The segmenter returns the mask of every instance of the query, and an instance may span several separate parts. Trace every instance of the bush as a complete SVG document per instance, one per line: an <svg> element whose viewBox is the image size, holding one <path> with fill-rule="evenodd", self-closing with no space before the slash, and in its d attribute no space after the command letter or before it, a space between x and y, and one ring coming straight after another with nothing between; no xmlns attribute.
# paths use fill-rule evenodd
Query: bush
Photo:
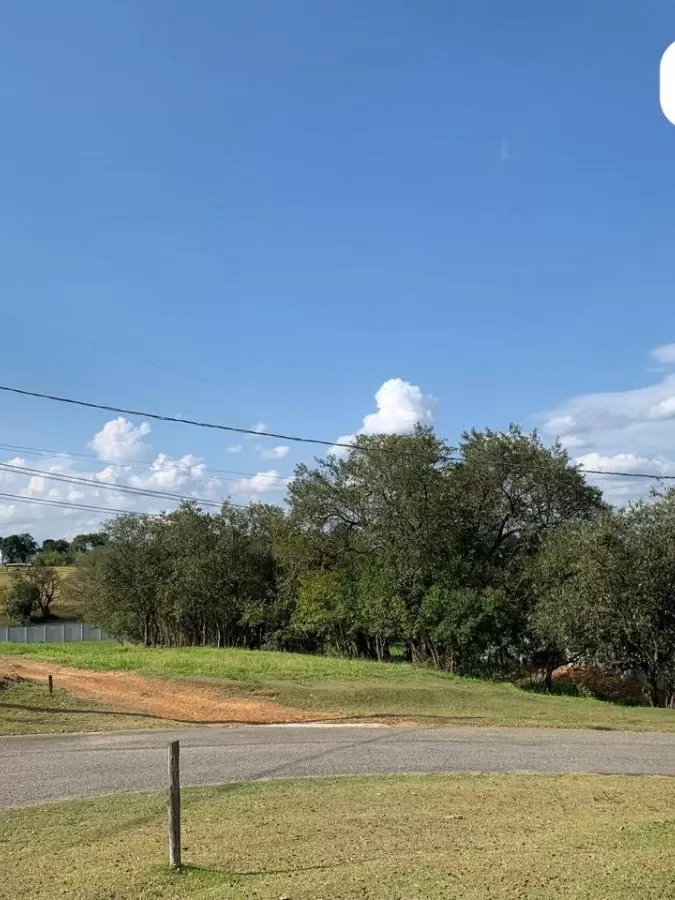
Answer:
<svg viewBox="0 0 675 900"><path fill-rule="evenodd" d="M23 624L28 623L39 608L40 592L37 586L25 581L17 580L5 591L5 605L7 614L11 621L19 622Z"/></svg>

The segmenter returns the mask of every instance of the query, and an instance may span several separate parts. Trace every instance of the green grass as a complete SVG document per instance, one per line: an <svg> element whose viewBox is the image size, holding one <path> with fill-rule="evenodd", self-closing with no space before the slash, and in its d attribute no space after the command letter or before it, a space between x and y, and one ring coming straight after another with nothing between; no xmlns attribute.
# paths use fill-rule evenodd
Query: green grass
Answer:
<svg viewBox="0 0 675 900"><path fill-rule="evenodd" d="M46 684L22 680L0 679L0 735L106 731L113 731L125 729L171 727L174 723L170 721L104 704L93 699L78 697L56 686L54 694L50 695Z"/></svg>
<svg viewBox="0 0 675 900"><path fill-rule="evenodd" d="M675 712L668 710L622 706L592 699L545 695L525 691L512 684L461 678L402 663L382 663L298 654L204 648L148 648L102 643L56 645L0 644L0 652L38 660L100 670L129 670L152 676L227 680L241 691L263 692L286 706L323 711L336 717L357 718L377 717L387 721L408 720L442 724L460 724L675 731Z"/></svg>
<svg viewBox="0 0 675 900"><path fill-rule="evenodd" d="M55 618L49 621L61 620L81 620L84 612L82 604L67 598L57 598L52 606L52 613ZM0 598L2 597L3 589L11 583L11 570L0 566ZM75 570L75 566L55 567L62 581L62 582L71 577ZM0 626L14 625L18 623L10 621L5 612L4 606L0 601Z"/></svg>
<svg viewBox="0 0 675 900"><path fill-rule="evenodd" d="M553 900L663 900L675 896L675 780L662 778L601 776L410 776L287 781L183 791L183 873L172 873L166 865L165 795L128 795L8 811L0 815L0 842L3 859L0 899L145 900L149 898L207 900L242 898L309 900L428 898L432 900Z"/></svg>

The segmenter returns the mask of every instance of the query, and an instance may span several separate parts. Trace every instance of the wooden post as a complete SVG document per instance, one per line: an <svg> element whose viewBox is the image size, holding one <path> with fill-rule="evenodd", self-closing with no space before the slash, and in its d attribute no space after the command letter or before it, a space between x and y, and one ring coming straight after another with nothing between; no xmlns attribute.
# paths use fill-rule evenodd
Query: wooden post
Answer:
<svg viewBox="0 0 675 900"><path fill-rule="evenodd" d="M179 741L174 741L169 744L168 761L169 778L168 817L169 845L169 853L170 865L177 870L181 868L181 823L180 790L179 749Z"/></svg>
<svg viewBox="0 0 675 900"><path fill-rule="evenodd" d="M53 677L50 673L48 676L48 684L49 694L52 695L53 693Z"/></svg>

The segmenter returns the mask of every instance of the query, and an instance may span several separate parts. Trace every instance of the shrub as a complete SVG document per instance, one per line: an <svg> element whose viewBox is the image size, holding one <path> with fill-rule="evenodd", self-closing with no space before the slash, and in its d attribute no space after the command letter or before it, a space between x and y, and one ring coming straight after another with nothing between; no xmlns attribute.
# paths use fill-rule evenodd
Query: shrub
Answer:
<svg viewBox="0 0 675 900"><path fill-rule="evenodd" d="M17 580L5 591L5 605L7 614L10 620L22 623L27 623L39 608L40 593L38 586L22 580Z"/></svg>

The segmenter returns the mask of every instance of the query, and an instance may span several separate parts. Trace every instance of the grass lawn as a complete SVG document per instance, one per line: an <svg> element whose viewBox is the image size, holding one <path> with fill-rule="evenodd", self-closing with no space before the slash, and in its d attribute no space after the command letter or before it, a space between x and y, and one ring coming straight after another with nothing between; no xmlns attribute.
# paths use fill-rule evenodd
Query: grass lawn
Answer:
<svg viewBox="0 0 675 900"><path fill-rule="evenodd" d="M286 781L183 791L183 873L170 873L166 864L165 795L130 795L13 810L0 814L0 842L4 856L0 898L38 900L63 896L76 900L146 900L150 898L259 898L301 900L348 898L434 898L446 900L551 900L629 900L671 898L675 895L675 779L601 776L410 776Z"/></svg>
<svg viewBox="0 0 675 900"><path fill-rule="evenodd" d="M81 604L70 600L57 598L52 606L52 614L59 619L70 620L74 619L81 620L83 613L83 609ZM1 597L4 587L11 583L11 570L6 568L0 567L0 595ZM75 570L75 566L64 566L55 568L63 582L73 574ZM18 624L10 621L5 612L4 605L0 604L0 626Z"/></svg>
<svg viewBox="0 0 675 900"><path fill-rule="evenodd" d="M56 687L53 695L49 694L47 685L28 681L0 680L0 735L102 731L143 728L169 727L174 723L147 715L122 710L90 699L76 696Z"/></svg>
<svg viewBox="0 0 675 900"><path fill-rule="evenodd" d="M242 692L260 692L291 708L321 710L338 717L378 717L387 721L410 720L424 723L589 728L675 731L675 711L632 707L588 699L530 693L510 684L461 678L402 663L383 663L297 654L205 648L153 649L104 643L55 645L0 644L0 653L19 655L28 659L100 670L129 670L152 676L226 680Z"/></svg>

